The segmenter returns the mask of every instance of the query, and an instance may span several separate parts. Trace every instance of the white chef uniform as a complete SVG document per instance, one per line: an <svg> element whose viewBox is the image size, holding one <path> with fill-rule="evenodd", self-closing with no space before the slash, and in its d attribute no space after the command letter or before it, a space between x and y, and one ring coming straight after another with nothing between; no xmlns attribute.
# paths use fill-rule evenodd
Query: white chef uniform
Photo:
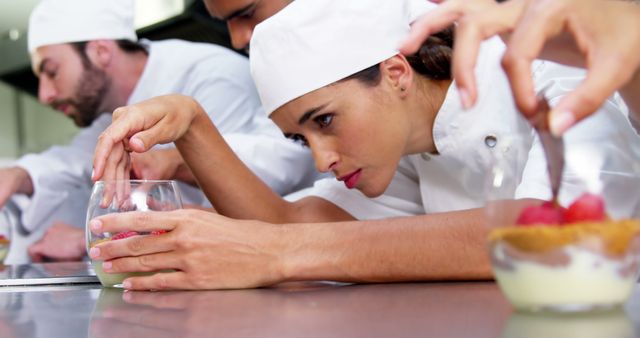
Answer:
<svg viewBox="0 0 640 338"><path fill-rule="evenodd" d="M391 184L382 196L370 200L356 189L348 190L343 183L332 179L319 180L308 193L331 201L359 219L374 219L425 214L482 207L486 199L488 174L496 158L492 152L500 151L503 159L521 168L522 173L517 178L520 184L511 191L503 191L501 198L529 198L550 199L550 192L543 150L536 135L515 108L507 79L499 63L505 46L497 37L486 42L482 46L476 70L479 98L476 105L467 111L462 108L456 85L452 84L434 122L433 137L439 154L420 154L405 156L401 161ZM603 105L598 113L567 132L565 136L566 148L570 149L573 143L587 139L597 140L588 144L588 151L593 153L593 159L604 159L600 165L600 170L634 172L630 164L615 160L622 150L635 152L640 149L640 141L629 123L625 109L612 98ZM584 76L583 70L540 61L535 63L532 69L537 90L547 87L545 94L552 106L562 96L577 86ZM583 190L573 174L581 169L569 166L564 171L563 182L568 189L560 197L565 204ZM624 214L633 210L638 211L638 199L628 195L626 200L617 197L618 203L608 206L612 214ZM606 195L620 195L620 180L604 184ZM523 135L514 142L513 135Z"/></svg>
<svg viewBox="0 0 640 338"><path fill-rule="evenodd" d="M263 113L249 70L247 59L228 49L213 45L174 40L154 42L142 41L149 46L149 58L143 73L128 101L130 105L160 95L176 93L192 96L201 104L239 157L274 190L283 194L311 185L317 174L311 157L308 151L286 139L275 125ZM26 261L26 246L41 236L42 232L55 222L61 221L82 227L85 223L86 209L91 188L92 158L98 136L110 124L111 114L104 114L89 127L80 131L70 144L63 146L55 146L42 153L25 155L16 164L28 171L34 184L34 194L28 199L23 196L17 196L13 199L22 211L22 227L17 233L28 234L28 240L15 238L7 262L16 263ZM182 183L180 189L186 197L185 203L202 203L206 200L201 193L194 194L194 188Z"/></svg>

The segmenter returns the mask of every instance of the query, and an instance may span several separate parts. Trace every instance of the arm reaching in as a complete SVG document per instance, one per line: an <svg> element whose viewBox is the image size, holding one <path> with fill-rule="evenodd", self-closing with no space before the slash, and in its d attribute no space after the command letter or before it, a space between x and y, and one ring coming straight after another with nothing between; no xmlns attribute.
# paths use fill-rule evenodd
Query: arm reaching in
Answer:
<svg viewBox="0 0 640 338"><path fill-rule="evenodd" d="M379 282L433 280L473 280L491 278L490 266L485 247L486 234L481 208L462 211L374 221L359 221L324 223L274 224L250 220L235 220L219 215L197 210L178 210L166 212L110 214L90 221L91 232L104 232L165 230L169 232L158 236L135 236L121 240L102 243L92 248L90 252L91 259L104 260L103 269L110 273L137 271L156 271L172 269L176 272L158 273L152 276L128 278L124 283L125 288L140 290L157 289L229 289L265 286L287 281L312 280L331 280L349 282Z"/></svg>
<svg viewBox="0 0 640 338"><path fill-rule="evenodd" d="M353 217L335 205L320 198L306 198L294 203L287 202L272 190L263 182L241 161L227 144L200 105L191 98L180 95L168 95L151 99L135 105L119 108L114 113L112 124L102 134L99 138L94 157L94 180L128 177L129 172L125 169L128 158L128 151L144 152L157 144L175 142L177 148L205 194L220 214L230 217L242 219L256 219L276 223L284 223L310 221L331 221L352 220ZM107 200L102 204L107 205L111 200Z"/></svg>
<svg viewBox="0 0 640 338"><path fill-rule="evenodd" d="M33 194L33 184L27 171L19 167L12 167L8 168L4 168L0 169L0 208L2 208L11 197L13 195L17 193L23 193L29 195Z"/></svg>
<svg viewBox="0 0 640 338"><path fill-rule="evenodd" d="M82 260L86 253L85 242L85 235L84 230L64 223L56 223L46 231L43 237L37 242L33 244L28 248L28 252L33 262L42 262L46 260L51 261L78 261Z"/></svg>

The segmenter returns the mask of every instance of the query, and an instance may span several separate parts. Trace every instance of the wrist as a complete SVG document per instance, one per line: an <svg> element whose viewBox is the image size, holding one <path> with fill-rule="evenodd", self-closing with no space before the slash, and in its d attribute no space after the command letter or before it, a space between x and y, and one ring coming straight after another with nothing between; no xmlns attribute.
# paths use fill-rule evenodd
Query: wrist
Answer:
<svg viewBox="0 0 640 338"><path fill-rule="evenodd" d="M13 172L13 174L15 181L16 186L15 190L17 193L21 193L29 195L33 195L33 183L30 175L24 168L18 167L13 167L9 169Z"/></svg>

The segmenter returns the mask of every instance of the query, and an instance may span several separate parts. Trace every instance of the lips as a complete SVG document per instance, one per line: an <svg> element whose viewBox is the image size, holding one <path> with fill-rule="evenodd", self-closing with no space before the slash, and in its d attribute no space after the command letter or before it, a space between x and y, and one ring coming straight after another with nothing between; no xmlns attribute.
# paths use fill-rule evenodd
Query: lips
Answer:
<svg viewBox="0 0 640 338"><path fill-rule="evenodd" d="M345 185L348 189L353 189L356 185L360 177L361 173L361 169L357 169L359 170L353 172L349 174L338 178L339 181L343 181Z"/></svg>

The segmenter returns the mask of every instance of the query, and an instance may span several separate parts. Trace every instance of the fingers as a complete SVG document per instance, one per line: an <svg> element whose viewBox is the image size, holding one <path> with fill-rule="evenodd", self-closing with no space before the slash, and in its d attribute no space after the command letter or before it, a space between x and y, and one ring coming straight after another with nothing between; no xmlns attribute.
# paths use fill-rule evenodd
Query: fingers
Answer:
<svg viewBox="0 0 640 338"><path fill-rule="evenodd" d="M34 244L28 247L28 253L32 261L37 263L42 262L44 261L44 257L42 254L43 248L44 250L44 244L43 246L42 241L39 241Z"/></svg>
<svg viewBox="0 0 640 338"><path fill-rule="evenodd" d="M104 169L104 175L102 178L104 185L103 198L100 204L100 208L107 208L113 200L114 194L117 197L116 206L121 206L124 200L123 198L124 190L121 186L123 179L129 179L129 155L124 149L123 145L119 144L114 147L107 160L108 160Z"/></svg>
<svg viewBox="0 0 640 338"><path fill-rule="evenodd" d="M182 258L174 253L161 252L163 253L146 254L134 257L126 257L109 260L104 261L102 265L103 270L108 273L146 272L166 271L175 269L176 270L182 270ZM141 237L151 237L149 236L138 236Z"/></svg>
<svg viewBox="0 0 640 338"><path fill-rule="evenodd" d="M438 32L448 27L463 14L462 8L457 1L448 1L422 16L411 25L410 33L400 47L400 52L405 55L411 55L416 53L420 48L423 43L430 35Z"/></svg>
<svg viewBox="0 0 640 338"><path fill-rule="evenodd" d="M525 12L510 37L507 50L504 55L502 62L503 67L509 79L517 106L525 116L530 117L534 114L537 101L531 71L531 64L540 54L547 40L560 32L561 24L564 20L550 3L545 1L538 1L530 5Z"/></svg>
<svg viewBox="0 0 640 338"><path fill-rule="evenodd" d="M586 78L576 89L564 96L552 110L550 117L550 129L552 133L557 136L561 135L568 129L578 122L596 112L613 93L632 76L628 73L623 75L612 71L620 66L618 60L612 59L607 59L600 62L597 62L590 66Z"/></svg>
<svg viewBox="0 0 640 338"><path fill-rule="evenodd" d="M98 234L105 232L110 232L114 233L126 231L149 232L155 230L163 230L170 231L175 229L180 222L184 217L181 209L167 212L144 212L140 211L108 214L94 219L89 222L90 229L93 233Z"/></svg>
<svg viewBox="0 0 640 338"><path fill-rule="evenodd" d="M475 68L481 44L484 40L501 33L511 31L516 23L522 9L522 5L510 2L502 5L495 4L479 12L467 15L461 19L456 30L455 43L453 54L453 63L452 68L454 77L459 90L462 102L465 108L469 108L474 105L477 99L477 90L475 78Z"/></svg>
<svg viewBox="0 0 640 338"><path fill-rule="evenodd" d="M171 250L175 247L174 242L169 234L164 234L160 235L138 235L122 239L107 241L92 247L89 252L89 255L92 259L105 261L102 268L106 271L126 272L141 271L154 271L166 268L178 268L178 266L170 265L177 262L163 261L157 261L152 258L153 254L163 253ZM107 261L120 258L126 257L112 263L118 268L113 270L110 267L112 262ZM131 258L142 259L138 256L146 257L139 261L126 261Z"/></svg>
<svg viewBox="0 0 640 338"><path fill-rule="evenodd" d="M109 158L111 153L118 144L125 142L125 148L130 148L131 150L141 152L147 150L144 144L136 139L128 139L133 135L145 127L145 113L135 106L122 107L115 110L113 114L113 122L99 137L94 153L93 165L94 171L92 179L95 181L101 179L108 164Z"/></svg>

